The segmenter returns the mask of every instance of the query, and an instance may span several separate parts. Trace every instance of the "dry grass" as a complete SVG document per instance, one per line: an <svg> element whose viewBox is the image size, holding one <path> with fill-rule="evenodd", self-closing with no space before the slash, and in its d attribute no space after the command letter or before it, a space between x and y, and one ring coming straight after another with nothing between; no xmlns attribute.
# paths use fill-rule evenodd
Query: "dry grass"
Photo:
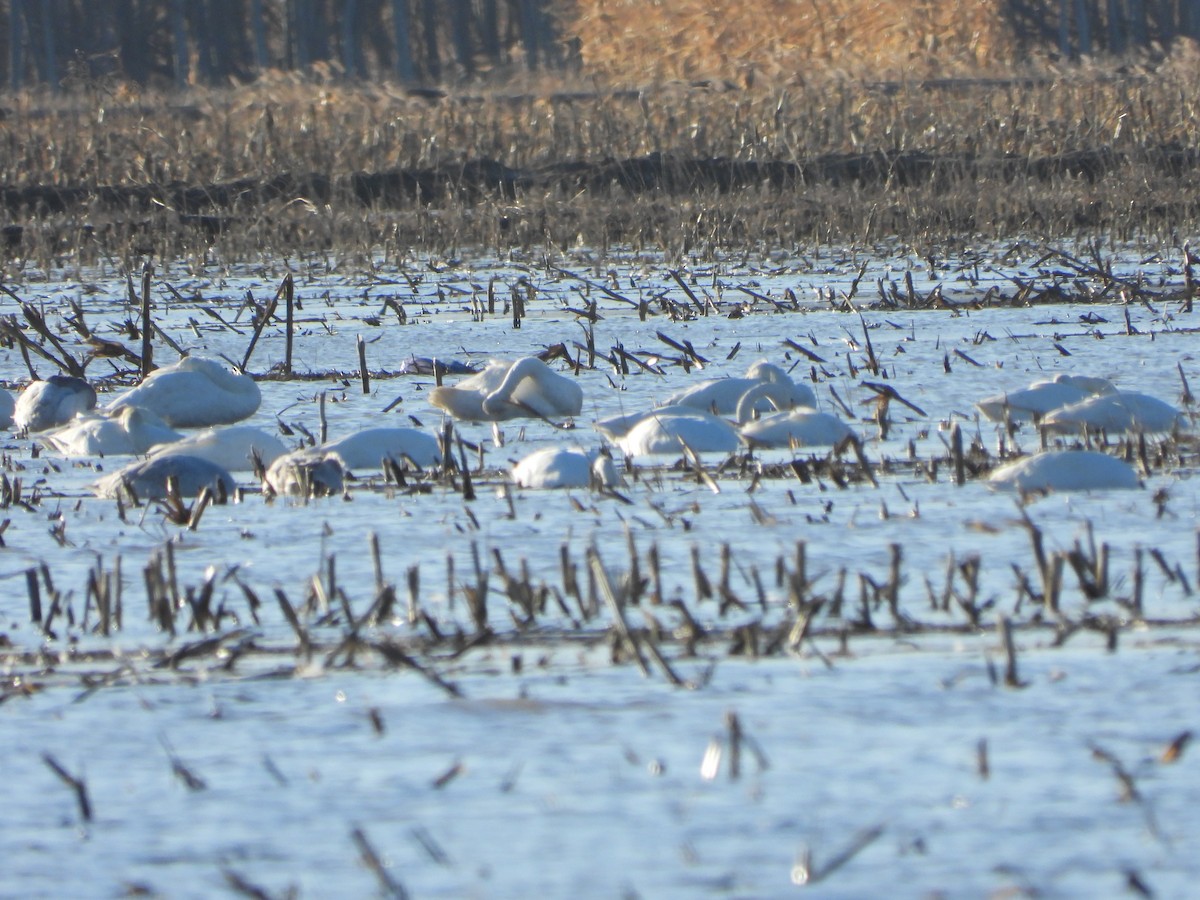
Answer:
<svg viewBox="0 0 1200 900"><path fill-rule="evenodd" d="M1018 57L1018 44L997 0L969 0L952 4L921 0L909 4L898 0L763 0L751 3L693 0L574 0L562 26L565 33L580 37L584 71L622 85L676 79L729 79L742 86L765 80L775 84L802 82L813 70L885 77L901 74L970 73L1011 65Z"/></svg>
<svg viewBox="0 0 1200 900"><path fill-rule="evenodd" d="M668 83L636 92L595 88L566 92L561 82L514 85L432 98L411 95L398 86L319 82L280 74L249 87L161 96L122 85L88 84L60 97L31 93L5 98L12 113L0 122L0 185L84 187L93 192L61 213L39 206L9 207L9 221L27 226L22 246L9 256L9 269L74 254L84 263L112 257L136 271L139 257L205 255L213 242L224 259L277 258L336 249L342 256L397 255L416 245L436 253L460 253L465 247L559 249L582 243L601 250L617 243L700 256L755 245L780 246L901 238L912 241L1037 236L1109 235L1181 243L1199 213L1196 162L1180 150L1200 145L1200 93L1194 55L1185 46L1154 70L1075 69L1018 79L881 84L808 72L806 83L764 77L741 89ZM810 167L828 157L907 154L929 160L927 176L851 178L802 178L788 183L639 190L601 179L538 178L548 167L579 163L584 170L657 153L669 158ZM327 190L300 189L266 200L244 192L208 211L221 217L219 234L184 225L169 204L114 205L99 189L105 186L222 185L240 178L261 181L289 172ZM350 173L400 171L450 172L450 193L364 205L344 187ZM534 175L532 186L509 193L455 189L454 170L482 159ZM1101 151L1106 163L1096 171L1059 163Z"/></svg>

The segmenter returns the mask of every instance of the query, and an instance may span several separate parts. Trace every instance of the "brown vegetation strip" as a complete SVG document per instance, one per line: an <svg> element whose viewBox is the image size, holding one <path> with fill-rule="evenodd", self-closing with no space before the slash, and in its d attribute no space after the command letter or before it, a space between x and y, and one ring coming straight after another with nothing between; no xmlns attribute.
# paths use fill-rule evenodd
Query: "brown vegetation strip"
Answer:
<svg viewBox="0 0 1200 900"><path fill-rule="evenodd" d="M1032 158L985 157L968 154L937 154L919 150L824 154L804 162L688 158L658 153L618 160L561 162L530 169L513 168L487 158L460 165L351 174L334 178L314 173L289 173L203 185L156 184L89 186L32 185L0 188L0 204L12 213L60 213L89 208L148 210L159 205L178 211L188 223L219 232L223 221L200 217L188 222L187 215L303 198L321 204L336 198L352 199L370 206L406 206L414 202L436 202L455 195L516 197L523 192L553 189L602 193L615 189L627 192L703 193L757 187L785 190L818 183L840 186L849 184L946 185L980 179L1003 182L1031 179L1041 181L1064 177L1095 181L1144 161L1103 147ZM1200 150L1164 146L1143 159L1164 175L1177 177L1200 168Z"/></svg>

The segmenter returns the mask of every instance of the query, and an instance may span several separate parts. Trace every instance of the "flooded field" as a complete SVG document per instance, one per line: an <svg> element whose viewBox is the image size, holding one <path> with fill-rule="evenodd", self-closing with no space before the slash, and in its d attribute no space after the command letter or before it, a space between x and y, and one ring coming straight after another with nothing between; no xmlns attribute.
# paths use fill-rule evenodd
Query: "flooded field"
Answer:
<svg viewBox="0 0 1200 900"><path fill-rule="evenodd" d="M380 426L413 427L440 438L458 465L354 467L331 497L271 496L247 470L231 503L185 507L96 497L91 486L133 457L67 456L15 432L6 440L3 539L6 772L17 802L2 841L12 895L364 895L772 896L800 887L823 896L862 896L896 884L903 895L1186 893L1196 878L1195 678L1198 557L1192 386L1197 378L1191 261L1180 251L1013 244L931 259L900 248L749 255L686 267L639 255L394 260L369 267L326 258L246 268L183 262L150 277L155 362L163 367L187 353L245 366L263 393L250 423L294 448ZM611 446L592 423L649 410L707 379L741 376L759 360L781 368L859 438L827 446L613 457L621 481L603 490L522 490L509 468L538 448ZM0 378L13 388L58 369L31 345L86 366L102 407L137 382L137 367L104 341L140 353L138 291L122 272L28 271L14 292ZM541 353L584 394L579 415L452 423L431 401L434 374L401 374L418 357L473 365ZM1041 435L1033 423L988 421L974 404L1059 375L1095 377L1173 405L1181 416L1169 429ZM1017 494L986 480L1006 460L1039 451L1044 441L1123 459L1140 488ZM289 336L281 281L290 271L295 295Z"/></svg>

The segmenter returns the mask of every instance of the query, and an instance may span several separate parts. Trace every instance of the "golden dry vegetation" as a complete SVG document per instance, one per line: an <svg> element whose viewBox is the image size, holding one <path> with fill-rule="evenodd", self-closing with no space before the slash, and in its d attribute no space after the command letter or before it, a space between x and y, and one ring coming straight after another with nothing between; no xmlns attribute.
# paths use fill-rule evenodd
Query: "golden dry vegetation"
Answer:
<svg viewBox="0 0 1200 900"><path fill-rule="evenodd" d="M1200 216L1200 62L1186 41L1152 64L1021 65L998 77L1017 46L993 3L917 4L862 2L727 4L577 0L563 33L577 26L585 66L579 75L528 76L505 83L415 93L398 84L346 81L329 72L270 73L249 86L162 94L119 83L80 83L57 95L33 91L6 97L0 125L0 177L9 222L27 226L19 256L44 260L77 247L84 257L200 254L211 241L229 257L339 247L368 255L380 246L420 246L450 253L461 247L654 247L672 254L721 252L746 246L865 241L897 236L912 241L1102 234L1179 242ZM424 181L417 190L356 194L355 173ZM956 74L930 83L911 76L886 83L886 74Z"/></svg>
<svg viewBox="0 0 1200 900"><path fill-rule="evenodd" d="M998 0L965 0L955 3L891 0L757 0L753 2L711 2L707 0L573 0L563 14L562 32L580 38L584 73L620 83L673 79L728 79L743 86L754 81L787 82L803 79L814 70L881 77L915 72L925 74L989 70L1012 65L1018 56L1017 41Z"/></svg>

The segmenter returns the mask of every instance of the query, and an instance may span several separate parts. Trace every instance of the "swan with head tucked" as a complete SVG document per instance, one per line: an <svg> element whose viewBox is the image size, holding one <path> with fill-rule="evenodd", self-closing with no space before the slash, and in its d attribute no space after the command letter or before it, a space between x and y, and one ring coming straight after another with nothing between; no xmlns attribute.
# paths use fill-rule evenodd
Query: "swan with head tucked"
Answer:
<svg viewBox="0 0 1200 900"><path fill-rule="evenodd" d="M263 483L264 489L275 495L286 496L316 497L343 494L345 472L337 457L325 454L320 448L306 448L285 454L279 457L267 468Z"/></svg>
<svg viewBox="0 0 1200 900"><path fill-rule="evenodd" d="M236 485L232 475L222 467L205 459L183 455L167 455L138 461L99 480L92 486L98 495L111 498L121 496L127 487L139 500L163 498L167 496L167 481L175 478L180 495L185 497L194 496L204 487L208 487L219 497L232 495Z"/></svg>
<svg viewBox="0 0 1200 900"><path fill-rule="evenodd" d="M835 415L818 411L807 407L797 407L769 415L741 426L741 434L748 446L760 448L793 448L837 445L846 438L854 435L854 431Z"/></svg>
<svg viewBox="0 0 1200 900"><path fill-rule="evenodd" d="M798 406L817 407L817 399L813 390L806 385L794 382L782 368L765 361L759 361L750 366L745 376L707 380L670 395L663 405L678 405L687 406L718 415L733 415L746 391L760 384L775 384L778 390L784 392L783 409ZM760 397L755 407L758 412L768 411L771 407L765 397Z"/></svg>
<svg viewBox="0 0 1200 900"><path fill-rule="evenodd" d="M230 424L246 419L258 410L261 400L260 389L251 377L233 372L219 361L187 355L173 365L154 370L138 385L108 404L107 409L113 412L127 406L139 406L154 412L168 425L178 428L188 428Z"/></svg>
<svg viewBox="0 0 1200 900"><path fill-rule="evenodd" d="M635 427L647 419L658 418L680 415L694 415L699 411L692 406L670 405L657 407L647 411L617 415L595 421L592 426L611 442L616 443L623 438Z"/></svg>
<svg viewBox="0 0 1200 900"><path fill-rule="evenodd" d="M16 401L13 416L13 424L20 429L32 432L42 431L67 423L78 414L87 412L95 408L97 401L96 392L85 380L71 376L55 375L47 379L31 382L21 393Z"/></svg>
<svg viewBox="0 0 1200 900"><path fill-rule="evenodd" d="M660 418L679 415L694 415L698 412L714 415L691 404L668 404L645 411L615 415L594 421L593 427L611 441L615 443L623 438L635 427L647 419ZM745 390L733 408L739 422L746 422L764 408L787 409L793 406L790 385L757 381ZM736 379L724 379L723 382L730 383Z"/></svg>
<svg viewBox="0 0 1200 900"><path fill-rule="evenodd" d="M586 451L578 447L563 448L544 448L537 450L520 460L512 469L513 480L519 487L533 489L583 488L603 488L616 486L620 481L613 459L607 452Z"/></svg>
<svg viewBox="0 0 1200 900"><path fill-rule="evenodd" d="M725 419L694 409L665 413L658 409L646 414L617 441L617 445L625 455L634 458L647 455L683 454L685 446L694 453L733 453L742 447L739 430Z"/></svg>
<svg viewBox="0 0 1200 900"><path fill-rule="evenodd" d="M1052 411L1042 418L1041 425L1046 431L1055 434L1068 434L1078 432L1086 428L1090 431L1160 433L1169 432L1186 423L1181 412L1170 404L1146 394L1124 391L1094 396Z"/></svg>
<svg viewBox="0 0 1200 900"><path fill-rule="evenodd" d="M1023 494L1063 491L1081 491L1140 488L1141 484L1134 469L1122 460L1095 451L1071 450L1042 452L1004 465L993 471L988 478L988 484L992 489L1016 491Z"/></svg>
<svg viewBox="0 0 1200 900"><path fill-rule="evenodd" d="M268 466L277 458L287 452L287 448L277 437L255 426L243 425L233 425L216 428L209 428L157 447L151 452L151 456L184 455L202 458L233 472L254 470L253 457L256 452L264 467Z"/></svg>
<svg viewBox="0 0 1200 900"><path fill-rule="evenodd" d="M406 459L419 468L428 468L441 462L441 451L438 440L432 435L415 428L401 427L381 427L366 429L326 443L319 448L326 454L336 456L343 466L350 469L380 469L385 458L399 462Z"/></svg>
<svg viewBox="0 0 1200 900"><path fill-rule="evenodd" d="M780 448L836 445L854 432L835 415L821 412L807 406L790 407L786 404L790 397L785 391L782 395L777 384L765 382L748 389L738 403L736 417L739 423L742 438L751 447ZM755 419L755 410L765 398L778 412Z"/></svg>
<svg viewBox="0 0 1200 900"><path fill-rule="evenodd" d="M448 412L456 419L471 421L500 421L525 417L548 419L578 415L582 409L583 391L573 379L557 374L538 357L525 357L510 363L493 361L482 371L451 386L436 387L428 396L431 404Z"/></svg>
<svg viewBox="0 0 1200 900"><path fill-rule="evenodd" d="M182 437L180 433L170 428L152 413L137 407L125 407L114 415L98 414L79 416L67 424L41 434L40 440L45 446L67 457L95 456L137 455L147 453L154 446L176 441Z"/></svg>
<svg viewBox="0 0 1200 900"><path fill-rule="evenodd" d="M1095 395L1113 394L1117 390L1110 381L1098 377L1064 374L1049 379L1035 381L1026 388L986 398L975 405L986 418L995 421L1037 421L1052 411Z"/></svg>

